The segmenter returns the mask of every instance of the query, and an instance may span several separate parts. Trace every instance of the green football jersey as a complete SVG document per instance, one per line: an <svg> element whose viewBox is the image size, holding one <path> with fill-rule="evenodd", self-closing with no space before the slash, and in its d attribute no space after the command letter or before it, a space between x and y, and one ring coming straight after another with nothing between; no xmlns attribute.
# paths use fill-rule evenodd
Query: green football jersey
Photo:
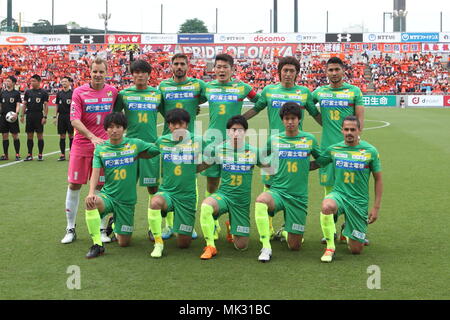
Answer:
<svg viewBox="0 0 450 320"><path fill-rule="evenodd" d="M222 135L222 141L227 140L226 131L226 125L228 120L233 116L241 114L244 99L247 98L254 103L259 99L259 95L253 90L251 86L241 81L233 80L225 84L223 84L216 80L206 83L205 94L209 104L209 125L208 129L214 129L219 130Z"/></svg>
<svg viewBox="0 0 450 320"><path fill-rule="evenodd" d="M194 133L194 125L197 114L197 107L206 101L204 94L204 90L206 85L204 81L193 78L187 78L185 82L177 83L172 78L162 81L158 87L162 94L163 104L163 116L167 115L167 112L175 108L184 108L190 115L190 121L188 129L191 133ZM170 132L167 123L164 123L163 135L169 134Z"/></svg>
<svg viewBox="0 0 450 320"><path fill-rule="evenodd" d="M344 139L341 130L343 120L350 115L355 115L355 106L363 106L363 102L361 90L357 87L344 82L343 87L337 88L332 88L328 85L317 88L312 94L314 104L319 103L321 112L322 122L322 129L321 148L324 149L333 144L340 142Z"/></svg>
<svg viewBox="0 0 450 320"><path fill-rule="evenodd" d="M284 132L270 137L268 141L267 152L271 157L271 166L276 170L271 177L271 189L277 190L292 196L308 196L308 180L310 164L310 158L311 154L316 160L320 154L320 150L315 136L306 132L300 131L295 137L289 137Z"/></svg>
<svg viewBox="0 0 450 320"><path fill-rule="evenodd" d="M159 137L155 143L161 154L163 178L162 184L158 191L164 191L179 195L190 197L195 196L196 192L196 181L197 165L202 162L202 152L205 146L201 137L192 135L181 141L173 141L172 133Z"/></svg>
<svg viewBox="0 0 450 320"><path fill-rule="evenodd" d="M319 113L312 99L312 95L309 89L303 86L296 85L291 88L287 88L278 83L279 84L269 85L264 88L259 99L253 109L258 112L262 111L263 109L267 107L267 111L269 122L269 127L271 131L270 135L276 134L272 130L278 130L282 133L285 129L279 113L283 105L287 102L293 102L298 103L301 107L301 120L299 126L299 130L302 130L302 126L304 117L304 110L307 110L312 117L316 117Z"/></svg>
<svg viewBox="0 0 450 320"><path fill-rule="evenodd" d="M132 138L138 138L148 142L155 142L157 138L157 130L156 126L157 122L157 113L160 109L161 99L161 94L159 90L152 87L148 87L144 90L139 90L134 86L120 91L114 107L114 112L119 112L124 111L128 121L128 126L126 136Z"/></svg>
<svg viewBox="0 0 450 320"><path fill-rule="evenodd" d="M249 204L251 200L251 194L253 171L255 165L260 165L259 157L257 149L245 143L240 149L235 149L227 140L223 144L216 146L213 158L221 167L221 182L218 192L225 194L232 202L243 205Z"/></svg>
<svg viewBox="0 0 450 320"><path fill-rule="evenodd" d="M333 191L337 191L356 201L361 201L367 203L369 200L369 180L371 172L381 172L381 164L378 151L374 146L365 141L361 141L357 146L349 146L342 142L329 146L316 161L322 166L333 163L335 175L335 182L333 187Z"/></svg>
<svg viewBox="0 0 450 320"><path fill-rule="evenodd" d="M147 143L140 139L124 137L122 143L118 145L112 145L108 139L104 144L96 146L93 159L93 168L104 168L105 180L105 184L102 189L102 192L112 197L120 203L134 205L137 199L136 189L137 173L137 156L144 151L152 155L156 155L160 153L153 143Z"/></svg>

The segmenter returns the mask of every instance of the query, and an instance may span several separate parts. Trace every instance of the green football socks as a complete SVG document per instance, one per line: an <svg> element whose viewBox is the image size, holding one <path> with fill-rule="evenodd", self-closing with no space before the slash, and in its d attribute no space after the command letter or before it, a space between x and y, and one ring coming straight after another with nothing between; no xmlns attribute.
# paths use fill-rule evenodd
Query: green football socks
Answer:
<svg viewBox="0 0 450 320"><path fill-rule="evenodd" d="M85 218L88 229L89 232L94 244L96 244L102 246L103 244L101 240L101 234L100 230L101 218L98 209L93 209L95 210L86 210L85 213Z"/></svg>
<svg viewBox="0 0 450 320"><path fill-rule="evenodd" d="M213 215L214 210L212 206L207 204L202 204L201 207L200 221L202 230L207 246L210 246L215 247L214 238L214 232L215 224L214 220Z"/></svg>
<svg viewBox="0 0 450 320"><path fill-rule="evenodd" d="M163 243L161 226L162 222L161 210L154 210L149 208L148 211L148 221L150 229L154 237L155 241L155 243Z"/></svg>
<svg viewBox="0 0 450 320"><path fill-rule="evenodd" d="M326 240L327 244L327 249L331 249L335 250L334 235L336 231L335 224L333 218L333 214L327 215L326 215L321 212L320 215L320 222L323 234Z"/></svg>
<svg viewBox="0 0 450 320"><path fill-rule="evenodd" d="M260 240L263 246L263 248L266 248L271 249L270 240L270 225L268 213L268 206L264 203L255 202L255 220L260 237Z"/></svg>

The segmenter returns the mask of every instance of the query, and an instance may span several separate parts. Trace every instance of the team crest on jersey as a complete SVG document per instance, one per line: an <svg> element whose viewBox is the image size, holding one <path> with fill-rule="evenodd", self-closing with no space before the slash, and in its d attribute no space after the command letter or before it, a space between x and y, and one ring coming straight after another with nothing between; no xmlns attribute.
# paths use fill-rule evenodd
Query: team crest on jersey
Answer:
<svg viewBox="0 0 450 320"><path fill-rule="evenodd" d="M14 98L10 98L10 103L14 103Z"/></svg>
<svg viewBox="0 0 450 320"><path fill-rule="evenodd" d="M69 104L67 105L71 104L71 99L67 99L66 102L66 104Z"/></svg>
<svg viewBox="0 0 450 320"><path fill-rule="evenodd" d="M296 90L296 94L300 94L301 92L301 90Z"/></svg>
<svg viewBox="0 0 450 320"><path fill-rule="evenodd" d="M108 91L107 94L108 97L111 97L112 95L112 91Z"/></svg>
<svg viewBox="0 0 450 320"><path fill-rule="evenodd" d="M361 149L358 151L362 154L365 154L366 150L365 149Z"/></svg>
<svg viewBox="0 0 450 320"><path fill-rule="evenodd" d="M40 103L41 101L41 99L40 98L36 98L36 103Z"/></svg>

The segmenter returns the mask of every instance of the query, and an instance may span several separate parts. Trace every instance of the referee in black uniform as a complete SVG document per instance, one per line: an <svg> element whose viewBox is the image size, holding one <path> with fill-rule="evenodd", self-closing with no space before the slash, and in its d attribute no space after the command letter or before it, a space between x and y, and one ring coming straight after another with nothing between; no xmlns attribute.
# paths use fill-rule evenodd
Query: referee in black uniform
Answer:
<svg viewBox="0 0 450 320"><path fill-rule="evenodd" d="M8 136L10 132L13 137L15 151L16 155L15 159L16 161L20 160L20 155L19 124L17 120L13 123L9 123L6 119L6 114L11 111L19 115L20 109L20 105L22 101L21 96L19 91L15 90L14 86L17 82L17 79L13 76L9 76L5 81L6 87L7 88L0 93L1 114L0 119L0 131L3 137L3 145L4 155L0 157L0 160L9 160L8 154L9 142L9 138Z"/></svg>
<svg viewBox="0 0 450 320"><path fill-rule="evenodd" d="M63 89L58 92L56 98L56 115L53 117L57 119L57 130L60 137L60 146L61 154L57 161L62 161L66 160L65 156L66 142L66 132L69 137L69 149L72 146L74 129L70 121L70 109L73 91L71 87L73 81L70 77L66 76L61 79L61 84Z"/></svg>
<svg viewBox="0 0 450 320"><path fill-rule="evenodd" d="M46 91L40 88L41 84L41 77L35 73L30 80L32 89L26 91L24 97L23 106L23 110L20 117L20 121L24 123L24 114L26 114L26 124L25 129L27 136L28 155L24 161L29 161L33 160L32 152L34 144L33 140L34 132L36 132L38 143L38 160L42 162L43 158L42 154L44 147L43 132L43 128L46 123L48 111L48 103L49 97Z"/></svg>

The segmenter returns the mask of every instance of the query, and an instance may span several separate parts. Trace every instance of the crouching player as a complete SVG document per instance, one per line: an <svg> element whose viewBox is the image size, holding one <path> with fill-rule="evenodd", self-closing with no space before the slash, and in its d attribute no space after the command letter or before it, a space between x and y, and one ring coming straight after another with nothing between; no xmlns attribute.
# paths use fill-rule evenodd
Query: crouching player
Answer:
<svg viewBox="0 0 450 320"><path fill-rule="evenodd" d="M127 121L124 113L112 113L105 117L104 126L109 138L104 144L95 146L92 176L90 182L89 193L85 200L86 208L85 217L89 232L94 244L87 253L86 258L94 258L103 254L105 250L101 238L100 226L101 218L112 212L115 224L114 229L120 246L125 247L129 245L134 225L134 211L137 198L136 187L138 158L149 158L159 153L154 144L147 143L139 139L123 137L127 126ZM104 168L105 178L105 184L98 197L95 193L100 174L100 168Z"/></svg>
<svg viewBox="0 0 450 320"><path fill-rule="evenodd" d="M322 262L332 262L335 253L334 234L336 232L333 215L345 214L345 223L343 229L343 234L347 239L348 246L352 254L360 254L364 247L367 230L367 225L376 221L380 207L383 188L381 166L377 149L367 142L360 140L361 128L359 119L355 116L347 116L342 123L342 131L345 141L329 146L316 161L321 166L325 166L331 163L334 167L334 176L335 182L331 193L326 196L322 203L322 211L320 215L320 220L327 247L321 259ZM368 212L369 198L369 180L371 172L375 180L375 201L372 209Z"/></svg>
<svg viewBox="0 0 450 320"><path fill-rule="evenodd" d="M299 250L301 246L306 223L308 199L308 181L310 166L310 155L316 159L321 154L316 139L312 134L298 130L301 119L301 110L299 104L292 102L286 102L280 110L280 116L286 131L270 137L268 141L267 153L271 155L271 167L279 167L271 177L271 188L257 197L255 207L255 220L263 247L258 258L262 262L270 261L272 254L270 239L269 213L284 211L285 225L284 229L287 233L287 245L292 250Z"/></svg>
<svg viewBox="0 0 450 320"><path fill-rule="evenodd" d="M189 248L191 241L195 223L196 203L197 203L196 190L196 173L208 168L206 164L201 163L202 150L204 149L204 143L201 137L194 136L188 131L188 127L190 120L190 115L185 109L175 108L168 112L165 119L171 133L162 136L158 138L155 144L161 155L163 177L162 184L157 192L152 199L148 213L149 225L155 240L154 248L150 257L157 258L162 257L164 246L161 227L162 221L162 214L167 215L167 212L174 212L174 219L173 230L177 235L177 246L180 248Z"/></svg>
<svg viewBox="0 0 450 320"><path fill-rule="evenodd" d="M201 208L201 214L200 218L201 226L206 242L206 246L200 258L204 260L210 259L218 253L214 240L215 219L224 214L229 212L229 223L227 220L228 241L234 243L235 248L239 250L243 250L247 249L250 229L250 216L249 216L253 170L255 165L261 166L257 149L244 142L246 132L248 128L248 121L241 115L237 115L229 119L226 126L229 139L223 143L215 147L211 154L211 160L221 165L221 183L218 191L212 194L203 201Z"/></svg>

